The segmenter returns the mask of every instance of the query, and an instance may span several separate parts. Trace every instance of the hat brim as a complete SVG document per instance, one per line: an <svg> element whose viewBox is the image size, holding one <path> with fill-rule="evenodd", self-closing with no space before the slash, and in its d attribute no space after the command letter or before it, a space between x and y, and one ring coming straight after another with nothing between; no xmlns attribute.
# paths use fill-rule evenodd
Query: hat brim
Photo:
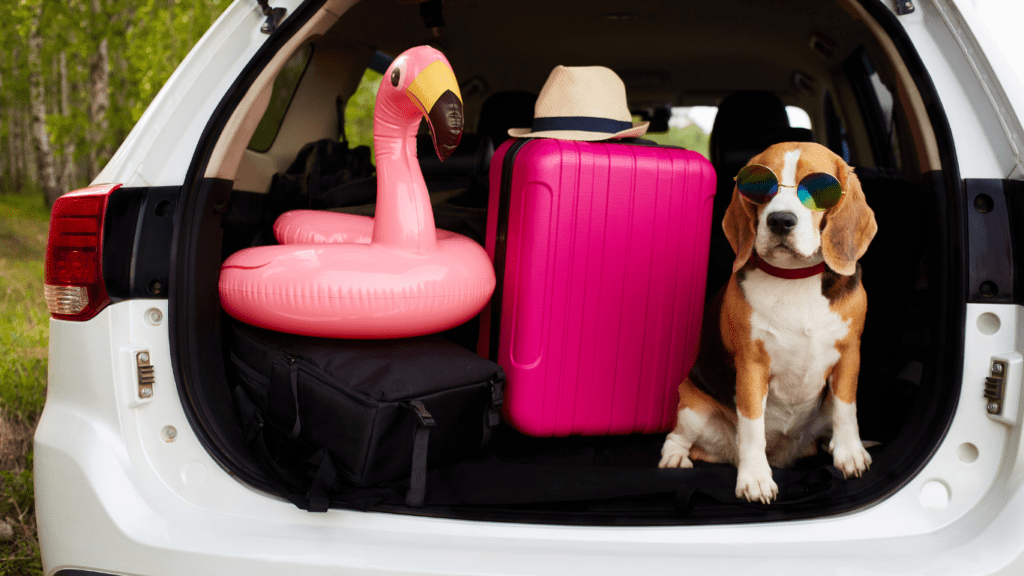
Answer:
<svg viewBox="0 0 1024 576"><path fill-rule="evenodd" d="M612 134L600 132L562 130L532 132L532 128L513 128L508 130L509 136L517 138L546 138L583 141L597 141L610 139L635 138L643 136L649 127L649 122L634 122L632 128Z"/></svg>

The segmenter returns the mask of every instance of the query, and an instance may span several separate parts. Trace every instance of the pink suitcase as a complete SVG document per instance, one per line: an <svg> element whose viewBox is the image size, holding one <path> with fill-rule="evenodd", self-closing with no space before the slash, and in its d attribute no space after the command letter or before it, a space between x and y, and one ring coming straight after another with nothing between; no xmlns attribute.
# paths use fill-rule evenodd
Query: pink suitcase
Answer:
<svg viewBox="0 0 1024 576"><path fill-rule="evenodd" d="M486 247L495 263L498 287L481 324L480 354L497 360L507 373L505 408L507 420L521 432L536 436L594 435L667 432L673 426L678 384L695 361L703 309L711 213L716 180L712 165L698 153L681 149L618 143L534 139L506 141L492 158Z"/></svg>

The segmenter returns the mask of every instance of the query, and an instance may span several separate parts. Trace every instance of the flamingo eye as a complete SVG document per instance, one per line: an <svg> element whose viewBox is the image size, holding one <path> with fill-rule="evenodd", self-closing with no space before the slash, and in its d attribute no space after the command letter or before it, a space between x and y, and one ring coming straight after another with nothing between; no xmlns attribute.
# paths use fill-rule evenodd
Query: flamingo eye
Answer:
<svg viewBox="0 0 1024 576"><path fill-rule="evenodd" d="M401 77L400 69L396 68L392 72L390 78L391 83L394 87L398 87Z"/></svg>

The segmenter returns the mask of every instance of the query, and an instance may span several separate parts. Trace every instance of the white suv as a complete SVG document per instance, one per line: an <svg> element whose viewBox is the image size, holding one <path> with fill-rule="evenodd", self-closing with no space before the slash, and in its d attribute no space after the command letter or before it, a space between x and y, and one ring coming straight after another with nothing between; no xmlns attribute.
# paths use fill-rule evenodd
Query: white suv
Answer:
<svg viewBox="0 0 1024 576"><path fill-rule="evenodd" d="M45 574L670 574L1024 574L1024 355L1024 231L1024 89L984 34L972 0L819 0L702 2L529 0L512 4L474 0L269 0L236 0L175 72L91 188L61 198L54 208L47 258L46 295L52 311L48 398L35 438L35 474L39 533ZM336 501L325 514L302 511L278 494L271 473L246 441L232 397L225 336L234 322L219 306L217 283L221 262L235 250L264 242L263 229L275 214L270 189L307 143L342 136L341 115L367 69L383 72L390 58L419 43L444 51L461 85L466 121L464 143L442 171L420 156L433 191L468 223L481 215L479 182L492 148L521 117L554 65L605 65L623 77L634 113L651 119L653 137L692 106L720 106L708 148L722 187L773 133L796 134L826 145L856 167L880 230L862 263L870 304L864 337L858 403L861 435L872 444L873 467L863 478L843 480L822 460L776 472L781 499L764 507L720 496L727 467L658 470L659 436L528 438L507 429L496 435L482 457L431 472L426 506L410 508L395 485L377 487L371 499ZM788 104L806 112L811 128L771 125L770 115ZM472 348L476 328L448 335ZM721 254L712 238L711 283ZM444 486L445 498L431 500L429 486Z"/></svg>

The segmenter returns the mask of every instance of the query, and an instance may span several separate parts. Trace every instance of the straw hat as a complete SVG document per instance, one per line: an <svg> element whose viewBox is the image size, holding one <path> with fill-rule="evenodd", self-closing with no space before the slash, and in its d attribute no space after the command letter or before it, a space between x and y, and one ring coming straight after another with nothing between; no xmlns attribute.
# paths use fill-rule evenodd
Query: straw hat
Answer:
<svg viewBox="0 0 1024 576"><path fill-rule="evenodd" d="M649 122L633 122L628 107L624 82L610 69L600 66L576 67L556 66L549 76L538 97L535 108L532 128L515 128L507 130L510 136L521 138L551 138L586 141L595 141L616 138L641 137L648 128Z"/></svg>

